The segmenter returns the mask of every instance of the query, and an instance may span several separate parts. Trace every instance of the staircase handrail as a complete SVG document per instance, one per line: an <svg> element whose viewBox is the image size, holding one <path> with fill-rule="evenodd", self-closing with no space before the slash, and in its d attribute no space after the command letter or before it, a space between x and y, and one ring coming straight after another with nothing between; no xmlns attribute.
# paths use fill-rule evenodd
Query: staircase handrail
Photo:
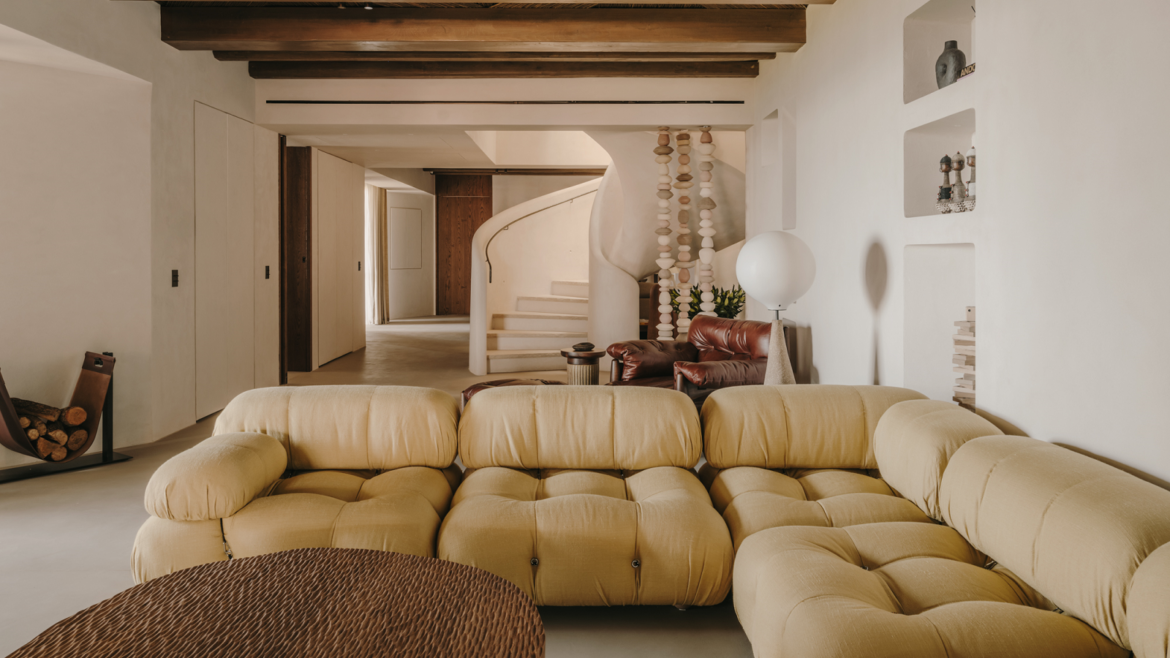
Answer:
<svg viewBox="0 0 1170 658"><path fill-rule="evenodd" d="M490 255L490 246L495 237L502 232L507 230L514 224L525 219L544 212L550 209L589 195L598 193L595 189L577 195L550 205L517 218L500 227L496 232L491 235L484 247L484 252L489 274L488 283L492 283L493 271Z"/></svg>

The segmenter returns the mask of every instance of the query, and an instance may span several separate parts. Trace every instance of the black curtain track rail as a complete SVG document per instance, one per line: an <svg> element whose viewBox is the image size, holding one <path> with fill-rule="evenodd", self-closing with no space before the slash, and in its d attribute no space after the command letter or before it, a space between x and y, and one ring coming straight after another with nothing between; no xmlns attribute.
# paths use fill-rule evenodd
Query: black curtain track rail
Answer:
<svg viewBox="0 0 1170 658"><path fill-rule="evenodd" d="M347 105L386 105L471 104L504 105L675 105L743 105L746 101L738 100L690 100L656 101L611 100L605 101L555 100L513 101L487 100L365 100L266 100L267 104Z"/></svg>

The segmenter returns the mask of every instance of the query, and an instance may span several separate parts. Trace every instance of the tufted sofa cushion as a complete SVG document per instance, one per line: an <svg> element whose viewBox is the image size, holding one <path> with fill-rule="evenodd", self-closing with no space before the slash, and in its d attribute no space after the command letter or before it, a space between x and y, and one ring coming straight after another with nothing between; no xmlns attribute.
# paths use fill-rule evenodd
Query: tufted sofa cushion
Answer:
<svg viewBox="0 0 1170 658"><path fill-rule="evenodd" d="M419 387L389 386L310 386L257 389L240 394L227 406L217 419L214 433L249 432L267 434L284 444L288 452L288 467L295 470L352 469L391 469L409 466L447 467L454 461L457 448L456 426L458 411L456 400L442 391Z"/></svg>
<svg viewBox="0 0 1170 658"><path fill-rule="evenodd" d="M467 468L498 466L521 469L560 468L599 470L639 470L659 466L694 467L701 457L702 435L694 405L683 393L652 388L583 386L529 387L519 386L482 391L469 403L459 424L459 455Z"/></svg>
<svg viewBox="0 0 1170 658"><path fill-rule="evenodd" d="M751 386L717 391L709 398L702 411L707 461L700 473L716 507L728 524L737 549L748 536L767 528L794 525L837 527L887 521L929 522L928 517L911 502L897 496L877 473L872 440L880 419L892 406L922 397L916 391L890 387L813 385L809 386Z"/></svg>
<svg viewBox="0 0 1170 658"><path fill-rule="evenodd" d="M285 449L278 441L266 435L251 433L233 433L210 437L199 444L198 449L185 451L166 461L150 478L145 495L145 507L153 517L177 521L202 521L230 516L267 491L286 469L287 459Z"/></svg>
<svg viewBox="0 0 1170 658"><path fill-rule="evenodd" d="M1126 600L1129 636L1132 648L1138 658L1170 658L1170 594L1170 544L1165 544L1145 559L1135 573Z"/></svg>
<svg viewBox="0 0 1170 658"><path fill-rule="evenodd" d="M875 456L887 483L900 495L913 502L933 519L941 521L942 515L938 501L938 493L944 473L953 454L968 441L979 437L1001 435L1001 431L981 416L950 403L933 400L910 400L893 405L881 416L874 433Z"/></svg>
<svg viewBox="0 0 1170 658"><path fill-rule="evenodd" d="M1129 654L1085 623L1052 610L1052 604L1003 567L993 567L951 527L920 523L882 523L841 528L780 527L757 533L746 540L737 555L734 579L735 608L758 658L798 656L802 658L921 658L994 656L998 658L1123 658Z"/></svg>
<svg viewBox="0 0 1170 658"><path fill-rule="evenodd" d="M702 417L706 460L718 469L746 466L770 469L815 468L876 469L878 465L871 441L879 419L894 404L907 400L925 399L920 393L902 388L874 386L802 385L798 386L744 386L715 391L703 406Z"/></svg>
<svg viewBox="0 0 1170 658"><path fill-rule="evenodd" d="M345 471L315 471L298 474L278 482L270 495L255 500L236 514L223 519L223 533L234 557L246 557L300 548L321 547L373 549L425 556L434 555L434 541L442 516L447 511L458 476L457 466L447 472L425 467L405 467L381 473Z"/></svg>
<svg viewBox="0 0 1170 658"><path fill-rule="evenodd" d="M943 519L976 547L1015 572L1022 580L1049 596L1058 607L1086 622L1124 648L1133 646L1127 610L1130 589L1140 565L1158 548L1170 542L1170 492L1089 457L1043 441L1017 436L990 436L969 441L954 453L942 479L939 498Z"/></svg>
<svg viewBox="0 0 1170 658"><path fill-rule="evenodd" d="M712 605L724 600L730 586L732 550L729 532L692 469L700 455L701 439L695 406L681 393L655 388L569 387L497 388L474 396L460 424L460 455L469 469L439 533L438 557L482 568L507 579L531 595L539 605L631 605L635 604Z"/></svg>
<svg viewBox="0 0 1170 658"><path fill-rule="evenodd" d="M827 469L790 469L781 471L747 467L732 468L720 471L705 466L700 474L710 490L710 495L716 510L721 513L730 530L736 550L745 539L758 531L774 527L798 525L803 526L840 527L884 521L930 522L924 513L907 500L897 497L875 471Z"/></svg>
<svg viewBox="0 0 1170 658"><path fill-rule="evenodd" d="M638 472L564 470L523 471L490 466L468 474L458 492L440 535L438 557L485 569L512 581L541 605L715 605L726 597L730 584L732 553L727 528L713 509L701 484L688 470L661 466Z"/></svg>

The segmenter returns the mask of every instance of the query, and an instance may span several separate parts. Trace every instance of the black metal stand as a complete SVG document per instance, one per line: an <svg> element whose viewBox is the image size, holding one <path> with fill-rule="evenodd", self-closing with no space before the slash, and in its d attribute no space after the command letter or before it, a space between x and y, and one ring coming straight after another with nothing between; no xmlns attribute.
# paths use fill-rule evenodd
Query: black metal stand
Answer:
<svg viewBox="0 0 1170 658"><path fill-rule="evenodd" d="M0 483L18 481L56 473L83 469L130 460L130 456L115 452L113 444L113 379L111 378L103 404L102 420L102 453L85 455L68 462L58 463L48 462L0 470Z"/></svg>

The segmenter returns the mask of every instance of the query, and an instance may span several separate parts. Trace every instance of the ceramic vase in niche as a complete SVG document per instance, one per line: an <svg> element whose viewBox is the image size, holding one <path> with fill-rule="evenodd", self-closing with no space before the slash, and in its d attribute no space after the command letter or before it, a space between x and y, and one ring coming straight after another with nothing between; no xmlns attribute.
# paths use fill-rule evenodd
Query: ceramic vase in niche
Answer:
<svg viewBox="0 0 1170 658"><path fill-rule="evenodd" d="M940 89L954 83L959 77L961 72L966 65L966 56L957 46L957 41L946 41L943 52L936 61L936 82Z"/></svg>

